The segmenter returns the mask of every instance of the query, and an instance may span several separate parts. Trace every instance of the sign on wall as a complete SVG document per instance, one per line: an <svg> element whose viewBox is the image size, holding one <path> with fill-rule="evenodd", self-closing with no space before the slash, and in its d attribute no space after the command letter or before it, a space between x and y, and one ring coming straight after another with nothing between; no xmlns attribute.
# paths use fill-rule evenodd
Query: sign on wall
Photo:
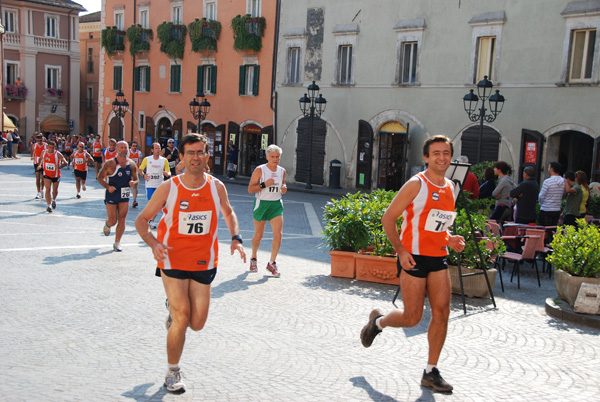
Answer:
<svg viewBox="0 0 600 402"><path fill-rule="evenodd" d="M525 161L523 162L530 164L536 164L537 162L537 143L535 142L527 142L526 144Z"/></svg>

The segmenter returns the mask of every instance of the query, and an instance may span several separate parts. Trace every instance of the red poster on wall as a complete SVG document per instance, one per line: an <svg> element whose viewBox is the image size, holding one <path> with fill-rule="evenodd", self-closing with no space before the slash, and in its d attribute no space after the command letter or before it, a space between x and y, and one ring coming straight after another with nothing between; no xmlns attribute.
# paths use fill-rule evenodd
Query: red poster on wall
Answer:
<svg viewBox="0 0 600 402"><path fill-rule="evenodd" d="M525 161L523 162L527 163L536 164L537 162L537 143L535 142L527 142L526 145L525 157Z"/></svg>

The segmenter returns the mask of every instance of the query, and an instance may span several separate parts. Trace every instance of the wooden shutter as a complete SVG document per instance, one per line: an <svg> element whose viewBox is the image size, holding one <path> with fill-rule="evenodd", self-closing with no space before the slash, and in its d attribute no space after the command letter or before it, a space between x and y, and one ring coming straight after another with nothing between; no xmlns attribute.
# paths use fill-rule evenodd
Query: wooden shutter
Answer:
<svg viewBox="0 0 600 402"><path fill-rule="evenodd" d="M239 95L245 95L245 77L246 67L245 65L241 65L239 69Z"/></svg>
<svg viewBox="0 0 600 402"><path fill-rule="evenodd" d="M135 91L140 91L140 68L142 67L135 67L134 70L134 87Z"/></svg>
<svg viewBox="0 0 600 402"><path fill-rule="evenodd" d="M197 92L199 91L203 91L204 71L204 70L203 66L199 65L198 67L197 65Z"/></svg>
<svg viewBox="0 0 600 402"><path fill-rule="evenodd" d="M359 120L357 150L356 186L358 188L363 188L370 189L371 187L372 164L373 146L373 138L374 136L372 127L367 121Z"/></svg>
<svg viewBox="0 0 600 402"><path fill-rule="evenodd" d="M481 155L479 159L477 157L479 145L480 127L478 124L477 126L473 126L464 131L461 137L461 154L467 156L470 164L474 164L485 161L497 161L498 157L500 140L499 134L492 128L484 125L481 143Z"/></svg>
<svg viewBox="0 0 600 402"><path fill-rule="evenodd" d="M113 90L121 90L122 80L122 66L114 66L113 71Z"/></svg>
<svg viewBox="0 0 600 402"><path fill-rule="evenodd" d="M259 85L259 78L260 66L256 65L254 65L253 90L253 95L256 96L258 95Z"/></svg>
<svg viewBox="0 0 600 402"><path fill-rule="evenodd" d="M296 171L295 180L299 182L307 182L308 174L308 163L311 159L311 183L317 185L323 185L324 181L324 166L325 150L326 128L326 122L319 118L315 118L314 122L312 138L312 145L310 141L311 122L309 117L304 117L298 121L297 136L296 163Z"/></svg>
<svg viewBox="0 0 600 402"><path fill-rule="evenodd" d="M210 67L211 69L211 81L210 85L211 91L212 94L216 94L217 78L217 67L214 65Z"/></svg>
<svg viewBox="0 0 600 402"><path fill-rule="evenodd" d="M145 76L146 82L146 91L149 92L150 92L150 66L147 66L145 67L146 71L146 78Z"/></svg>
<svg viewBox="0 0 600 402"><path fill-rule="evenodd" d="M522 182L522 175L523 171L526 166L534 166L536 174L535 178L539 184L540 182L542 163L543 148L545 137L540 132L526 129L522 129L521 147L518 174L518 181ZM531 153L526 157L528 143L536 143L535 158L535 163L531 158L535 157Z"/></svg>

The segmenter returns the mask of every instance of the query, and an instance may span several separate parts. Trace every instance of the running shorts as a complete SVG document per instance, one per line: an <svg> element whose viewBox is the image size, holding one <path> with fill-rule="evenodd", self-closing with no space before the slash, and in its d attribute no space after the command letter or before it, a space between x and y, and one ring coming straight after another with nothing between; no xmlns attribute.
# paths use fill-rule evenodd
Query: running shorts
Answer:
<svg viewBox="0 0 600 402"><path fill-rule="evenodd" d="M415 277L422 278L426 278L430 272L434 272L444 270L448 268L446 257L436 257L417 255L412 254L412 256L416 263L414 267L410 270L406 270L401 267L399 258L397 258L397 262L398 276L399 276L401 272L405 272L410 275Z"/></svg>
<svg viewBox="0 0 600 402"><path fill-rule="evenodd" d="M283 215L283 205L282 200L272 201L268 201L255 199L254 202L253 216L256 221L269 221L279 216Z"/></svg>

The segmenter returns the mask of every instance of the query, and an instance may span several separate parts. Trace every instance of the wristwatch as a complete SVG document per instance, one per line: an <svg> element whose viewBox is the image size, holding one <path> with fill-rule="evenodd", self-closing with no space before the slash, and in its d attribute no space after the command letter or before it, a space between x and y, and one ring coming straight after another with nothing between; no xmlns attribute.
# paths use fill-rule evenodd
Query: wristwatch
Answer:
<svg viewBox="0 0 600 402"><path fill-rule="evenodd" d="M266 189L266 184L264 182L260 182L262 183L259 183L260 188L264 189L265 187Z"/></svg>
<svg viewBox="0 0 600 402"><path fill-rule="evenodd" d="M236 240L240 242L240 244L243 244L243 242L242 238L240 234L238 234L234 236L230 239L233 241Z"/></svg>

